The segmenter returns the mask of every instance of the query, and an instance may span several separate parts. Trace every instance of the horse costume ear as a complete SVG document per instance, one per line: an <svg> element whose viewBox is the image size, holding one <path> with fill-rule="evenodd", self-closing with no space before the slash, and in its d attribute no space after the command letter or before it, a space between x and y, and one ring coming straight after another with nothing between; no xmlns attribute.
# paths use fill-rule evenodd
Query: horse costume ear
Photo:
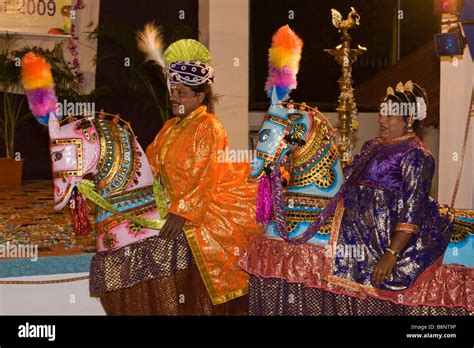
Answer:
<svg viewBox="0 0 474 348"><path fill-rule="evenodd" d="M56 139L58 136L60 126L57 117L53 114L55 113L50 113L48 123L48 128L49 134L51 139Z"/></svg>
<svg viewBox="0 0 474 348"><path fill-rule="evenodd" d="M29 52L24 55L21 61L21 67L22 83L26 93L30 109L33 115L40 124L47 126L51 113L55 118L57 99L54 88L54 83L51 71L51 67L44 58L32 52Z"/></svg>
<svg viewBox="0 0 474 348"><path fill-rule="evenodd" d="M271 104L274 105L275 105L279 104L281 100L279 99L277 90L276 86L272 86L272 87L269 93L270 93Z"/></svg>
<svg viewBox="0 0 474 348"><path fill-rule="evenodd" d="M269 72L265 87L266 92L271 99L272 104L276 104L288 98L291 91L296 88L297 84L296 76L299 69L299 65L303 43L301 39L294 33L288 25L284 25L272 36L272 44L269 50Z"/></svg>

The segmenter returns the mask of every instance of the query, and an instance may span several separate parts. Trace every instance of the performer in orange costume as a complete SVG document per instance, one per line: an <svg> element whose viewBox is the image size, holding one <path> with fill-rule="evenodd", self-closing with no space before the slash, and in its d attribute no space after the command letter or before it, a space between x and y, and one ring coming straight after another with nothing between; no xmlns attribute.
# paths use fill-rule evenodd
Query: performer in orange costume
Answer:
<svg viewBox="0 0 474 348"><path fill-rule="evenodd" d="M203 305L202 314L247 314L247 295L235 302L230 300L246 295L248 286L248 275L237 266L237 262L247 245L248 239L259 231L255 221L256 192L257 186L246 181L249 173L249 163L227 163L224 155L227 145L227 136L225 130L216 116L208 112L208 107L212 107L212 93L211 86L214 80L212 67L208 63L210 59L209 53L203 45L194 40L181 40L170 45L164 54L166 73L170 88L170 100L175 117L167 121L146 152L154 174L161 179L170 200L167 222L161 231L162 238L178 239L183 230L198 269L191 267L186 271L193 273L199 271L213 305L209 312L209 305ZM156 34L150 26L142 34L142 48L150 58L159 62L160 58L153 55L157 52L156 47L152 47L156 42ZM195 314L201 314L197 307L191 311ZM227 305L216 306L227 302ZM204 302L206 294L202 294ZM182 284L186 287L191 284Z"/></svg>

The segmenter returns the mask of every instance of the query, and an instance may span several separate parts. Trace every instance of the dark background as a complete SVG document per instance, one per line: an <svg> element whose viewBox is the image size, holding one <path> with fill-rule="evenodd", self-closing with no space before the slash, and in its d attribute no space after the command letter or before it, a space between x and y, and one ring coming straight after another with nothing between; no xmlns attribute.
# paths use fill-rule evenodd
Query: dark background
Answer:
<svg viewBox="0 0 474 348"><path fill-rule="evenodd" d="M287 24L294 30L303 41L303 50L297 88L290 96L296 101L306 101L312 105L317 104L322 111L334 111L339 93L337 81L340 75L340 67L333 58L323 51L326 48L333 48L340 43L340 35L332 23L331 8L335 8L346 18L352 5L361 16L360 25L349 31L353 39L351 47L364 46L368 49L353 66L353 78L355 87L371 78L378 72L396 62L396 18L398 7L398 0L337 0L325 1L303 0L294 1L288 0L251 0L250 71L250 110L267 110L268 104L264 86L267 75L267 54L273 33L281 26ZM433 40L433 35L439 31L440 17L434 15L432 0L400 0L400 6L404 17L401 21L400 58L407 56L425 43ZM289 21L288 16L290 10L294 11L294 19ZM360 106L358 111L364 111Z"/></svg>
<svg viewBox="0 0 474 348"><path fill-rule="evenodd" d="M367 47L368 51L354 66L353 78L356 86L395 62L395 18L398 0L336 0L326 1L304 0L251 0L250 49L250 110L267 110L268 101L263 88L267 74L267 53L273 33L282 25L289 24L304 41L303 54L298 80L298 88L292 94L292 99L318 105L324 111L334 111L339 93L336 81L340 75L340 68L329 55L323 52L323 48L332 48L339 43L339 34L332 24L330 8L337 8L345 19L351 5L355 7L361 15L361 25L351 31L354 46L360 44ZM101 0L99 26L115 26L125 30L127 39L134 40L135 34L147 22L153 20L165 28L165 40L169 43L183 37L198 38L198 0L175 0L171 1L135 0L131 3L112 0ZM119 113L125 119L131 121L135 133L144 149L153 139L161 127L163 122L157 111L148 105L146 92L141 86L133 93L129 90L128 68L122 65L99 60L97 64L96 87L113 86L113 94L95 99L97 110L103 109L110 113ZM25 159L23 180L51 178L47 129L41 126L32 117L17 130L15 149ZM439 18L433 15L433 0L401 0L401 8L404 12L401 28L401 57L405 56L432 39L439 26ZM128 52L107 39L98 38L98 52L110 53L121 59L131 55L140 55L134 43L132 52ZM158 93L167 93L158 80L156 86ZM294 10L295 20L288 20L288 10ZM178 19L179 10L185 10L185 19ZM3 146L0 150L0 157L5 155Z"/></svg>

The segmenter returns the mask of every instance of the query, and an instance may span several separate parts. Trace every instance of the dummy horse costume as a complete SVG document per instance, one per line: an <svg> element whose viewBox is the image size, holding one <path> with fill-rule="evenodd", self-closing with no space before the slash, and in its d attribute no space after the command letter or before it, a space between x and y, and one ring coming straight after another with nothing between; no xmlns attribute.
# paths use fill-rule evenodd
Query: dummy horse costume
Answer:
<svg viewBox="0 0 474 348"><path fill-rule="evenodd" d="M50 155L54 185L54 210L60 210L70 203L76 235L86 235L90 230L90 226L84 196L96 203L95 228L98 253L93 257L91 269L100 264L100 252L110 251L119 253L130 252L129 246L139 246L139 242L158 235L167 213L167 201L163 188L154 178L146 156L128 123L116 115L107 114L103 112L60 121L56 113L56 97L50 67L45 59L30 52L22 58L22 77L30 108L39 123L48 127L50 142ZM117 265L111 268L115 268L114 275L123 268L126 275L126 265ZM93 278L91 274L91 290L106 291L110 289L98 288L92 284ZM124 279L124 286L130 286L138 280ZM89 174L93 177L93 181L83 178Z"/></svg>

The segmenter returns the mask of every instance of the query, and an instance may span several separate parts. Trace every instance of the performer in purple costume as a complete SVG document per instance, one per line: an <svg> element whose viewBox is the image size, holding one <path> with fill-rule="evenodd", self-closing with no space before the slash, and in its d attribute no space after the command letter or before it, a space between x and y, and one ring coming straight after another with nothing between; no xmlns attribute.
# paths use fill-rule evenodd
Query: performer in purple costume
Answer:
<svg viewBox="0 0 474 348"><path fill-rule="evenodd" d="M437 204L429 195L435 167L434 158L414 131L420 130L421 120L425 117L422 113L426 108L426 98L422 89L410 82L406 87L398 86L397 91L390 90L383 103L379 120L381 137L367 141L353 163L344 170L347 181L344 188L343 199L344 211L339 229L331 239L332 245L354 245L363 246L363 258L334 258L330 272L334 276L364 285L369 285L388 290L402 290L411 286L421 273L443 255L451 237L453 218L452 214L441 214ZM403 117L402 105L417 111L411 116ZM389 112L395 105L400 110L400 114ZM448 213L448 208L444 207L440 210Z"/></svg>
<svg viewBox="0 0 474 348"><path fill-rule="evenodd" d="M468 315L471 301L466 298L464 279L468 271L442 265L443 255L451 238L454 215L453 209L439 205L429 196L435 165L433 157L422 141L422 122L426 115L426 94L420 86L409 81L405 84L399 83L394 91L390 86L382 103L379 118L381 137L367 141L353 163L344 168L345 183L321 215L308 230L318 230L329 216L334 216L329 244L324 248L315 244L302 244L298 241L285 245L270 239L263 239L252 244L239 263L250 275L250 315L257 315L416 315L424 314L439 315ZM277 192L281 180L277 166L271 166L271 176ZM282 212L274 204L276 224ZM460 284L455 288L446 284Z"/></svg>
<svg viewBox="0 0 474 348"><path fill-rule="evenodd" d="M326 209L317 225L324 223L324 218L334 213L335 217L329 245L332 252L326 262L324 274L335 284L346 285L356 290L362 291L361 286L373 287L385 290L402 290L410 287L419 276L425 270L444 254L451 237L454 214L448 207L440 207L429 195L435 167L434 158L421 140L422 134L422 122L426 115L426 94L420 86L409 81L405 85L399 83L395 91L389 87L385 98L381 104L379 119L381 137L367 141L352 164L344 169L345 183ZM348 250L348 252L338 253L338 250Z"/></svg>

